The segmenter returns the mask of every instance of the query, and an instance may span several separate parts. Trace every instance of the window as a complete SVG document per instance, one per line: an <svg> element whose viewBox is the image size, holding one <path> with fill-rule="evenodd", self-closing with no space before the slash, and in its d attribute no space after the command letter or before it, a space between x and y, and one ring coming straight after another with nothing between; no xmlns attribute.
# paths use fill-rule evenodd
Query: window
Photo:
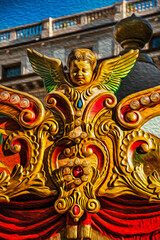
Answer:
<svg viewBox="0 0 160 240"><path fill-rule="evenodd" d="M160 47L160 36L158 36L153 38L152 37L151 44L151 48L156 48Z"/></svg>
<svg viewBox="0 0 160 240"><path fill-rule="evenodd" d="M2 67L2 75L3 79L7 79L16 77L21 76L21 63L15 63L13 64L7 65Z"/></svg>

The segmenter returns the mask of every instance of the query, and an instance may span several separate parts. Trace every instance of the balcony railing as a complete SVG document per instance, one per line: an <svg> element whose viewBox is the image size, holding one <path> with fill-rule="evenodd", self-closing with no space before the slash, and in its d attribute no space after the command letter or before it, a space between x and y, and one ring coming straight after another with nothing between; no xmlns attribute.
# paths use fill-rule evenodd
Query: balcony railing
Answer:
<svg viewBox="0 0 160 240"><path fill-rule="evenodd" d="M115 12L114 11L114 6L110 6L112 7L106 7L101 9L93 10L95 11L90 11L79 14L72 15L70 16L53 19L52 20L52 29L55 35L56 34L59 32L59 33L65 30L71 30L72 28L75 29L76 27L79 28L82 26L92 23L99 22L103 20L112 19L110 18L114 19Z"/></svg>
<svg viewBox="0 0 160 240"><path fill-rule="evenodd" d="M11 41L20 39L24 38L28 38L34 36L41 36L42 30L42 24L41 22L39 23L31 24L18 27L10 29L4 30L0 30L0 42Z"/></svg>
<svg viewBox="0 0 160 240"><path fill-rule="evenodd" d="M63 18L52 20L52 23L53 31L57 31L61 29L63 29L61 30L71 28L73 27L81 24L81 20L80 16L72 16L74 17Z"/></svg>
<svg viewBox="0 0 160 240"><path fill-rule="evenodd" d="M34 36L41 35L42 31L42 23L38 23L40 24L35 24L20 28L17 28L16 33L16 39L24 38Z"/></svg>
<svg viewBox="0 0 160 240"><path fill-rule="evenodd" d="M0 33L0 42L5 41L9 41L11 38L11 32L9 31L2 31L4 32Z"/></svg>
<svg viewBox="0 0 160 240"><path fill-rule="evenodd" d="M150 11L158 11L160 4L160 0L134 0L130 1L126 1L125 10L122 6L122 2L119 2L114 5L94 10L68 16L52 19L54 18L45 19L40 22L26 25L18 27L5 30L0 30L0 46L4 46L17 43L19 40L28 41L35 39L37 40L45 38L59 35L65 33L81 29L85 27L89 27L95 25L100 25L104 23L117 21L117 19L121 18L125 15L129 16L133 13L137 13L140 15L144 15ZM124 10L125 14L122 14Z"/></svg>
<svg viewBox="0 0 160 240"><path fill-rule="evenodd" d="M139 1L141 0L137 1L132 1L127 3L126 7L126 11L127 15L131 15L133 13L142 13L147 11L152 10L158 7L158 0L146 0L148 1L143 0Z"/></svg>

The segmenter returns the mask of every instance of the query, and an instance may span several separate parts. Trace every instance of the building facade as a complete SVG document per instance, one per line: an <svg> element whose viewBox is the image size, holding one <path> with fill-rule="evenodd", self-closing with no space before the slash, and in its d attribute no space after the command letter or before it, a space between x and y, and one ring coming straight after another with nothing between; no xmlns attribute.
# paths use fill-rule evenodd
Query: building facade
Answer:
<svg viewBox="0 0 160 240"><path fill-rule="evenodd" d="M50 18L37 23L0 31L0 81L2 85L32 94L42 100L46 94L46 90L44 88L42 79L35 74L32 69L27 56L27 48L34 49L42 54L52 58L57 58L61 60L64 66L64 70L67 71L66 61L68 55L73 48L89 48L94 52L98 60L100 61L104 59L111 58L118 55L122 49L120 45L115 40L113 34L114 27L117 22L123 18L131 15L134 13L138 16L145 18L152 24L153 30L153 35L151 41L145 45L144 51L150 56L160 69L160 0L150 0L148 1L139 1L119 2L114 5L82 13L54 19Z"/></svg>

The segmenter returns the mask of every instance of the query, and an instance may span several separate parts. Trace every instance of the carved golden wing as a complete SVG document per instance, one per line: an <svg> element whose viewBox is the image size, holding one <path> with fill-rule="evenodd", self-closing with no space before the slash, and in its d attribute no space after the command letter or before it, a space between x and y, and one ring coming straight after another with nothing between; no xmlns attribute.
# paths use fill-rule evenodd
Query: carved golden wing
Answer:
<svg viewBox="0 0 160 240"><path fill-rule="evenodd" d="M99 67L96 79L94 80L101 84L102 87L110 91L117 92L118 88L119 89L121 81L122 78L126 77L134 65L138 56L139 50L131 50L131 51L121 56L117 57L113 59L107 60L102 62Z"/></svg>
<svg viewBox="0 0 160 240"><path fill-rule="evenodd" d="M57 86L65 82L66 82L65 74L64 74L63 70L63 66L61 61L57 59L50 58L46 56L42 55L36 51L35 50L27 49L27 51L28 57L33 69L37 75L44 79L44 85L48 92L50 92L56 88L57 88Z"/></svg>

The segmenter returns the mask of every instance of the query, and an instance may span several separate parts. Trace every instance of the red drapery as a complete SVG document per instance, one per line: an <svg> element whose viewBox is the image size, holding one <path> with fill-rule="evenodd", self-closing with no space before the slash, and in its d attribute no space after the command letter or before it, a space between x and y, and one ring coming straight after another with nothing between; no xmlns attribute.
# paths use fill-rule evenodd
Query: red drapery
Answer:
<svg viewBox="0 0 160 240"><path fill-rule="evenodd" d="M93 228L105 235L117 240L160 240L160 204L150 203L145 199L135 198L132 196L125 196L113 199L103 198L98 199L101 203L101 208L99 212L91 215L91 223ZM50 198L46 199L27 201L27 197L25 201L12 201L9 203L0 203L0 239L11 240L45 240L59 232L66 226L66 214L61 215L56 213L54 209L54 199Z"/></svg>
<svg viewBox="0 0 160 240"><path fill-rule="evenodd" d="M153 203L149 203L147 200L139 198L135 198L132 196L126 196L113 199L102 198L100 199L101 205L101 210L96 214L92 214L92 227L100 232L105 235L117 240L160 240L160 204Z"/></svg>
<svg viewBox="0 0 160 240"><path fill-rule="evenodd" d="M16 201L8 203L0 203L0 239L11 240L42 240L47 239L57 233L63 228L65 227L65 215L58 215L54 209L54 203L53 199L43 199L41 200L26 201L24 202L20 201Z"/></svg>

